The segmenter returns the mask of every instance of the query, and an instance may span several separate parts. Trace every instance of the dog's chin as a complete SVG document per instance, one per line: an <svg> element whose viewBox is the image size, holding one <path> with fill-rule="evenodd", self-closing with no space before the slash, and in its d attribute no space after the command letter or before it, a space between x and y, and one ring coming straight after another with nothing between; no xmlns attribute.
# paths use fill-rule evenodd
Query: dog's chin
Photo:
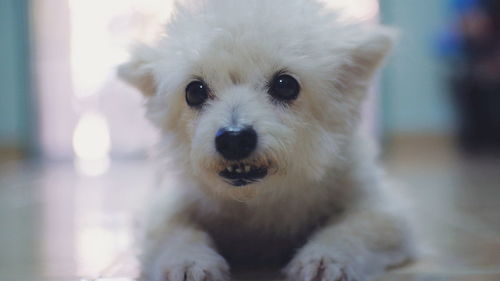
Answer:
<svg viewBox="0 0 500 281"><path fill-rule="evenodd" d="M224 181L230 185L237 187L241 187L253 184L262 181L268 174L269 166L265 165L258 165L249 163L241 162L234 162L232 163L228 163L223 169L218 172L218 174Z"/></svg>

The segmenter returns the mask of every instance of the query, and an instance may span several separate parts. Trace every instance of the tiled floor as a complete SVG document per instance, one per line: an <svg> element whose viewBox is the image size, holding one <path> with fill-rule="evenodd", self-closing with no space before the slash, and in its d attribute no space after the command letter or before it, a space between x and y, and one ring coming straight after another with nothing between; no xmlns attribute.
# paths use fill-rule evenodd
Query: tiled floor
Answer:
<svg viewBox="0 0 500 281"><path fill-rule="evenodd" d="M99 177L86 177L75 172L72 163L58 163L12 162L0 165L0 281L72 281L83 280L120 281L133 280L136 270L131 247L134 214L154 179L151 165L140 161L114 163L108 173ZM419 262L388 274L380 280L389 281L500 281L500 160L460 157L446 146L421 146L396 147L386 161L389 172L397 181L406 183L398 185L398 192L408 199L408 206L417 227L417 235L422 242L422 256Z"/></svg>

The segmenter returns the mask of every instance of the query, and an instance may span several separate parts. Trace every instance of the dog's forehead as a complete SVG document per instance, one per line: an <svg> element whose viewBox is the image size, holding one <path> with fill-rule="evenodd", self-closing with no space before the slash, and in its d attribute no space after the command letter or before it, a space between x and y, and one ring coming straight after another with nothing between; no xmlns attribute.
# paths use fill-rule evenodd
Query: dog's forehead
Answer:
<svg viewBox="0 0 500 281"><path fill-rule="evenodd" d="M169 53L175 53L177 57L189 63L198 76L214 76L214 80L219 76L230 77L233 81L259 79L259 75L269 76L273 72L286 68L295 60L318 53L322 49L317 42L325 39L323 30L326 23L321 21L317 15L320 7L308 1L289 2L282 0L269 1L259 0L253 0L238 2L226 0L208 0L201 9L187 9L170 23L167 30L168 39L176 49Z"/></svg>
<svg viewBox="0 0 500 281"><path fill-rule="evenodd" d="M215 36L210 43L200 50L200 54L199 58L193 61L193 71L204 78L216 82L222 82L230 80L233 83L247 83L260 81L282 68L286 67L286 58L280 56L279 52L275 46L268 44L262 44L254 39L240 39L229 38L227 34L226 36Z"/></svg>

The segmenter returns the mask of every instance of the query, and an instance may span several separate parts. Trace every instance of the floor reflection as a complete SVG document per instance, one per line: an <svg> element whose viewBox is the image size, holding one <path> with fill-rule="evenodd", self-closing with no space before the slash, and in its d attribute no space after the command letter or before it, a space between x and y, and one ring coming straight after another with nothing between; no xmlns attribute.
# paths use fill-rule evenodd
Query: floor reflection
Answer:
<svg viewBox="0 0 500 281"><path fill-rule="evenodd" d="M114 274L117 265L124 256L133 256L131 250L135 210L137 210L152 178L152 168L142 161L115 163L107 174L97 177L88 177L77 174L71 163L15 163L0 167L0 249L0 280L24 281L37 280L77 280L81 278L92 280L107 274ZM129 276L136 274L131 270Z"/></svg>
<svg viewBox="0 0 500 281"><path fill-rule="evenodd" d="M105 175L91 177L78 174L71 163L10 163L0 165L0 280L19 281L95 280L104 281L130 281L136 276L137 268L132 244L135 215L154 179L152 166L145 161L113 162ZM415 264L392 272L382 279L386 281L442 281L487 281L500 280L500 160L461 157L448 147L431 147L420 145L421 149L413 147L396 147L385 161L389 172L400 184L396 185L399 193L410 199L408 206L422 243L422 258Z"/></svg>

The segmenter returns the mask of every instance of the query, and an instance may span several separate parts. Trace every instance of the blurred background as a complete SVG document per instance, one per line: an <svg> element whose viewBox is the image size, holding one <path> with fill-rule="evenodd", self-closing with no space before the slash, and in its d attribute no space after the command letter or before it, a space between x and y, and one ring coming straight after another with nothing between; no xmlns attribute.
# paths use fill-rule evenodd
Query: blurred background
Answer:
<svg viewBox="0 0 500 281"><path fill-rule="evenodd" d="M115 66L127 59L127 50L135 40L150 41L161 31L160 24L168 18L172 7L172 0L0 0L0 280L132 280L136 274L132 233L135 212L155 179L152 165L146 159L157 137L151 126L145 121L141 95L115 78ZM400 30L399 43L374 85L366 105L364 129L380 141L381 161L386 165L389 175L398 183L395 192L409 199L406 203L418 237L422 242L422 258L411 266L387 275L384 280L500 280L500 77L500 0L324 0L330 8L343 9L346 20L361 19L372 23L381 22Z"/></svg>

